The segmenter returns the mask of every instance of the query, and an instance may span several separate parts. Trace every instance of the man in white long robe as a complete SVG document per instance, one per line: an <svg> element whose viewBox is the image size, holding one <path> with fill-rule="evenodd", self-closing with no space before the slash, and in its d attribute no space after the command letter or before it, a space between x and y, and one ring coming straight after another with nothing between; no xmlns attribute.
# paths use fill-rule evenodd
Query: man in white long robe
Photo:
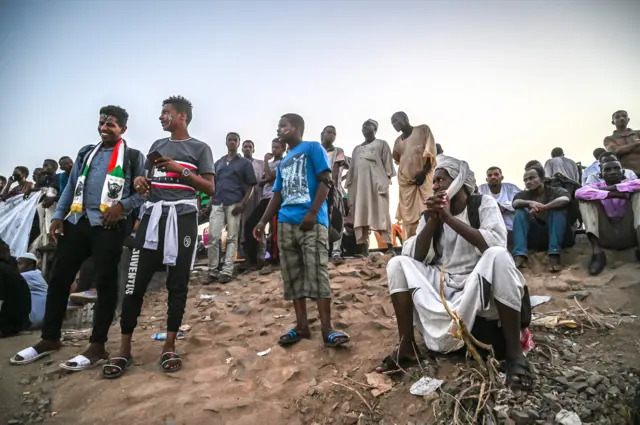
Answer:
<svg viewBox="0 0 640 425"><path fill-rule="evenodd" d="M507 232L498 203L489 195L472 195L475 179L467 164L454 158L446 157L436 165L433 185L434 195L426 200L427 210L420 220L417 236L408 240L403 249L403 255L390 260L387 266L389 288L398 324L400 344L397 350L383 361L377 372L393 371L396 365L410 364L416 361L412 325L418 327L430 351L447 352L461 348L464 343L451 335L453 322L446 311L439 295L440 273L445 268L445 297L452 310L458 313L470 331L478 315L488 320L500 320L504 337L508 380L512 386L529 389L533 381L528 364L522 352L520 341L521 306L525 283L522 275L517 269L507 249Z"/></svg>

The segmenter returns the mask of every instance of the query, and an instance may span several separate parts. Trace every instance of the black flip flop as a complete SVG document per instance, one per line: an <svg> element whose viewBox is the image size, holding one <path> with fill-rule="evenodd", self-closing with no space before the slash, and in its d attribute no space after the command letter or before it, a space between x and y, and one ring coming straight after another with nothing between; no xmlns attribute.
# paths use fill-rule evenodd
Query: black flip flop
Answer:
<svg viewBox="0 0 640 425"><path fill-rule="evenodd" d="M405 359L407 358L398 359L398 352L396 348L391 355L384 358L379 366L374 370L378 373L392 374L400 372L410 367L415 366L420 364L420 360L416 359ZM384 368L384 370L377 370L380 368Z"/></svg>
<svg viewBox="0 0 640 425"><path fill-rule="evenodd" d="M127 368L131 365L133 360L132 357L113 357L108 360L106 364L102 366L103 371L102 371L104 379L115 379L121 377L124 373ZM106 373L108 367L119 369L114 373Z"/></svg>
<svg viewBox="0 0 640 425"><path fill-rule="evenodd" d="M182 360L178 354L174 352L166 352L161 355L160 361L160 366L163 372L167 373L171 373L179 371L182 367ZM165 364L171 361L179 363L172 368L165 368Z"/></svg>
<svg viewBox="0 0 640 425"><path fill-rule="evenodd" d="M282 346L290 346L295 344L301 341L302 338L300 336L295 329L292 329L283 335L279 338L278 344Z"/></svg>
<svg viewBox="0 0 640 425"><path fill-rule="evenodd" d="M531 370L531 367L528 361L524 356L515 360L508 360L503 363L503 368L505 372L507 382L511 389L519 389L525 391L531 391L533 388L534 376ZM522 377L527 377L531 381L531 385L523 385L522 381Z"/></svg>
<svg viewBox="0 0 640 425"><path fill-rule="evenodd" d="M324 342L326 347L335 348L349 343L350 339L348 335L342 332L334 332L329 334L327 338Z"/></svg>

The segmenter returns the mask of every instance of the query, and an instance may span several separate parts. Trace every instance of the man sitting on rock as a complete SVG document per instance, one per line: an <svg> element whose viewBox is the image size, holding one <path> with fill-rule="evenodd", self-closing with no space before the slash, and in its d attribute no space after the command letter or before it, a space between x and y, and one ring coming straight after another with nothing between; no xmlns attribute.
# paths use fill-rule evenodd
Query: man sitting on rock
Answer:
<svg viewBox="0 0 640 425"><path fill-rule="evenodd" d="M560 260L560 255L567 229L567 209L570 203L570 194L566 189L559 187L552 187L545 182L545 171L541 168L536 166L526 170L524 175L525 191L520 192L514 197L513 206L516 211L513 224L514 240L514 251L515 263L518 268L528 267L528 249L547 250L551 272L557 272L561 271Z"/></svg>
<svg viewBox="0 0 640 425"><path fill-rule="evenodd" d="M592 246L592 255L589 267L589 274L594 275L601 273L606 264L606 257L602 249L624 250L638 245L640 234L640 193L640 179L626 179L623 173L622 166L615 156L610 155L602 158L605 162L601 162L601 175L604 181L595 183L582 187L576 191L576 198L581 201L580 208L587 235ZM640 251L636 251L636 254L640 260Z"/></svg>
<svg viewBox="0 0 640 425"><path fill-rule="evenodd" d="M29 253L24 253L18 257L17 262L19 271L26 282L29 288L31 296L31 310L29 318L31 329L40 329L44 318L47 292L48 286L41 272L37 267L37 258L35 254Z"/></svg>
<svg viewBox="0 0 640 425"><path fill-rule="evenodd" d="M461 348L464 342L453 337L451 331L455 326L442 303L439 292L441 274L444 270L445 297L451 309L459 314L468 329L472 329L478 317L494 321L500 320L504 339L507 377L511 387L531 390L533 378L529 365L522 352L520 341L522 300L525 286L524 278L517 269L506 247L507 233L497 202L489 195L472 195L475 179L466 162L444 156L436 166L433 182L434 195L426 200L427 209L421 218L416 237L409 239L403 248L403 255L391 259L387 266L388 285L397 321L400 341L399 347L375 370L380 373L396 371L418 362L414 345L413 325L417 326L430 350L440 352L449 352Z"/></svg>

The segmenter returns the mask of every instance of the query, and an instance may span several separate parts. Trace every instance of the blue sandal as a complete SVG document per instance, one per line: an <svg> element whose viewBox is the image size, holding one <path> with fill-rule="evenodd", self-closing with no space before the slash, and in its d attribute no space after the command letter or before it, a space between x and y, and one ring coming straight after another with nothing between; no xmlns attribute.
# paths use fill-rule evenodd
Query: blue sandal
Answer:
<svg viewBox="0 0 640 425"><path fill-rule="evenodd" d="M298 343L302 339L295 329L292 329L280 337L278 344L282 346L289 346Z"/></svg>
<svg viewBox="0 0 640 425"><path fill-rule="evenodd" d="M329 334L327 338L324 343L326 347L335 348L349 343L350 339L348 335L342 332L334 332Z"/></svg>

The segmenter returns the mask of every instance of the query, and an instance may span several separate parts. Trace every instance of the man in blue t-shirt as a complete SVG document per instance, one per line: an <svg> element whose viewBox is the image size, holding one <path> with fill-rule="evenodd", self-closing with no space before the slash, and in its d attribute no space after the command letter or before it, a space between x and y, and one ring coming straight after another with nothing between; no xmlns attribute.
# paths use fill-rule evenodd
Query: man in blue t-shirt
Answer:
<svg viewBox="0 0 640 425"><path fill-rule="evenodd" d="M326 198L333 183L331 177L329 159L321 143L301 141L304 131L304 119L296 114L286 114L281 117L278 127L278 137L288 145L289 151L279 164L273 189L273 196L262 218L253 231L257 240L263 240L265 225L278 213L277 236L282 276L284 283L284 299L293 301L297 320L296 327L280 337L279 344L285 346L295 344L303 338L310 339L310 332L306 311L306 298L317 300L324 342L326 346L337 347L350 342L349 337L344 333L333 330L331 323L331 291L328 270L328 215Z"/></svg>

